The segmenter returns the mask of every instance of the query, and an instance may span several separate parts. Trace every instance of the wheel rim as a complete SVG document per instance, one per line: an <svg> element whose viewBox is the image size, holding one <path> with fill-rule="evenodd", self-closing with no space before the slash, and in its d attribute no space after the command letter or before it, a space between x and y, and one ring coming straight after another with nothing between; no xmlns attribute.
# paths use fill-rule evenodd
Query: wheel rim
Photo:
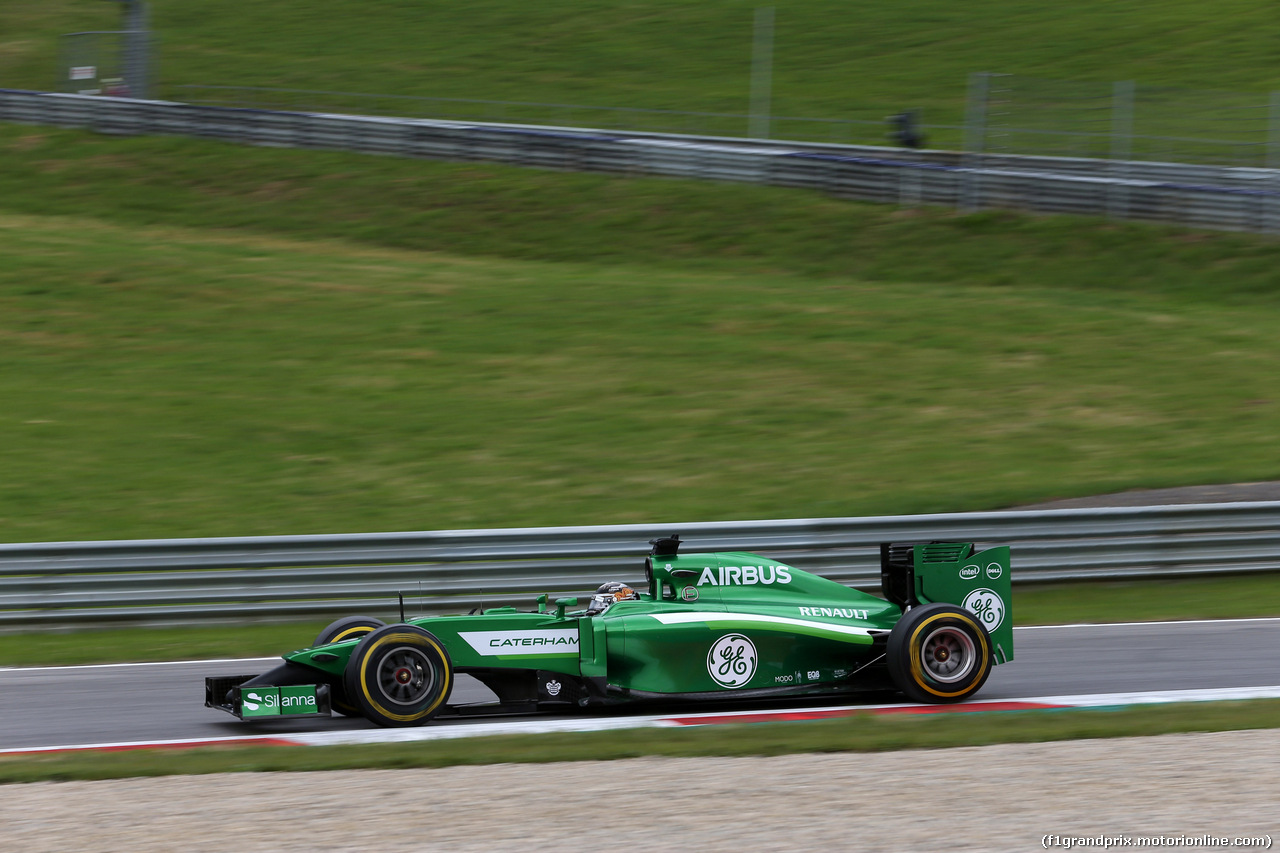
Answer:
<svg viewBox="0 0 1280 853"><path fill-rule="evenodd" d="M922 646L922 664L931 679L944 683L953 683L964 679L973 669L976 659L976 647L971 637L964 631L950 627L943 627L935 630L926 637Z"/></svg>
<svg viewBox="0 0 1280 853"><path fill-rule="evenodd" d="M378 665L377 680L380 693L387 701L400 706L414 706L431 695L435 682L435 667L430 659L422 650L407 646L400 646L389 651Z"/></svg>

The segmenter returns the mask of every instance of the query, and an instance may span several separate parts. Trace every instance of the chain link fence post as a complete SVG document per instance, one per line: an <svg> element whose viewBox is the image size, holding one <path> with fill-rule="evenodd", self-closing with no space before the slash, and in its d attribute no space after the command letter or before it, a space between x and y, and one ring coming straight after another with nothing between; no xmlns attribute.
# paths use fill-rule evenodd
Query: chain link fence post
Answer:
<svg viewBox="0 0 1280 853"><path fill-rule="evenodd" d="M1132 157L1134 96L1135 86L1134 81L1118 81L1113 84L1110 158L1110 171L1113 178L1108 191L1108 216L1112 219L1124 219L1128 218L1129 198L1128 181Z"/></svg>
<svg viewBox="0 0 1280 853"><path fill-rule="evenodd" d="M1266 165L1270 172L1269 179L1265 182L1269 191L1266 199L1264 219L1262 226L1264 231L1280 231L1280 91L1273 91L1270 96L1266 150Z"/></svg>
<svg viewBox="0 0 1280 853"><path fill-rule="evenodd" d="M964 131L964 150L963 161L965 169L959 207L967 211L974 211L981 208L981 189L980 178L986 134L986 127L991 72L976 72L970 75Z"/></svg>
<svg viewBox="0 0 1280 853"><path fill-rule="evenodd" d="M754 24L749 137L768 140L770 134L771 88L773 43L775 7L756 7Z"/></svg>
<svg viewBox="0 0 1280 853"><path fill-rule="evenodd" d="M144 0L127 0L124 32L124 54L123 58L124 78L129 97L140 99L148 99L151 87L149 61L151 53L151 37L149 23L148 8Z"/></svg>

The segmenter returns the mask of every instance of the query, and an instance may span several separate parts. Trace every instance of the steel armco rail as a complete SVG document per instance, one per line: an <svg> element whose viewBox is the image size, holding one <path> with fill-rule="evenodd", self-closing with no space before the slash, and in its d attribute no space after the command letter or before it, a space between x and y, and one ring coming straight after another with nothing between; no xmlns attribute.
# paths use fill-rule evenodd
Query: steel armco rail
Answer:
<svg viewBox="0 0 1280 853"><path fill-rule="evenodd" d="M911 205L919 203L1073 213L1174 222L1187 225L1240 230L1280 230L1280 170L1167 163L1038 157L934 151L913 152L889 148L602 131L598 130L272 111L0 89L0 120L90 129L106 133L183 135L270 146L332 149L454 160L479 160L571 170L688 177L815 189L843 197Z"/></svg>
<svg viewBox="0 0 1280 853"><path fill-rule="evenodd" d="M879 587L878 542L949 539L1013 546L1015 582L1136 578L1280 570L1280 502L847 518L340 535L16 544L0 545L0 628L120 621L162 622L355 613L388 616L397 612L396 595L404 592L407 612L463 612L479 605L530 604L535 594L586 595L605 579L642 583L647 539L679 532L689 551L748 550L860 587Z"/></svg>

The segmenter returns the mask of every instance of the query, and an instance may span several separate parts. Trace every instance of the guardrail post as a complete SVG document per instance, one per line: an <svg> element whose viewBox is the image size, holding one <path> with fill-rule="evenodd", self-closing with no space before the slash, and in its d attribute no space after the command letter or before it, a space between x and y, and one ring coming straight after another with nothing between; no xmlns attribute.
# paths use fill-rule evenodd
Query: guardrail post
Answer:
<svg viewBox="0 0 1280 853"><path fill-rule="evenodd" d="M914 208L921 203L923 195L923 179L922 170L915 165L919 155L909 149L902 149L897 153L901 160L897 168L899 175L899 197L898 202L900 206Z"/></svg>

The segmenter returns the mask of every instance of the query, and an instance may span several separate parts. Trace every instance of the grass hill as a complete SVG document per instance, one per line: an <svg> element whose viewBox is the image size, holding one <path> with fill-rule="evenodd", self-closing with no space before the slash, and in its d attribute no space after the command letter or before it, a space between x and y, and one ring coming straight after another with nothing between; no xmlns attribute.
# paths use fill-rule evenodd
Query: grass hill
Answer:
<svg viewBox="0 0 1280 853"><path fill-rule="evenodd" d="M0 137L0 541L700 520L970 510L1111 490L1280 477L1273 444L1280 425L1276 248L1271 238L1051 217L900 210L778 189L252 148L183 139L123 139L7 124ZM152 15L165 43L164 80L742 111L746 100L751 5L341 3L192 6L156 0ZM1187 3L1162 7L1159 28L1134 7L1088 3L1067 13L1007 1L953 14L922 2L880 12L822 3L778 5L777 110L801 114L910 101L955 110L964 74L978 67L1102 80L1131 76L1186 85L1244 87L1250 67L1262 91L1276 78L1261 4L1205 13ZM114 4L56 1L0 7L0 85L40 87L59 32L113 26ZM1222 51L1217 20L1232 13L1235 49Z"/></svg>
<svg viewBox="0 0 1280 853"><path fill-rule="evenodd" d="M998 214L969 215L849 204L798 191L241 147L189 140L129 139L11 126L0 128L0 220L7 260L0 268L0 462L0 522L9 540L396 529L888 513L989 508L1019 501L1134 487L1277 477L1273 438L1280 426L1275 248L1268 238Z"/></svg>
<svg viewBox="0 0 1280 853"><path fill-rule="evenodd" d="M758 2L650 0L638 2L480 0L463 4L398 0L278 0L256 4L216 0L194 4L180 0L150 0L152 23L159 40L161 95L174 96L184 84L252 86L739 113L748 112L753 16ZM1069 5L1003 0L962 7L933 0L906 0L891 4L854 4L832 0L770 0L775 10L773 110L776 115L862 119L877 122L904 108L919 108L929 124L960 124L967 78L975 70L1093 81L1134 80L1145 86L1242 90L1262 95L1280 88L1280 56L1274 51L1280 20L1264 0L1225 0L1211 5L1187 0L1151 4L1126 0L1084 0ZM44 89L54 85L60 33L119 27L119 4L90 0L48 0L0 6L0 87Z"/></svg>

